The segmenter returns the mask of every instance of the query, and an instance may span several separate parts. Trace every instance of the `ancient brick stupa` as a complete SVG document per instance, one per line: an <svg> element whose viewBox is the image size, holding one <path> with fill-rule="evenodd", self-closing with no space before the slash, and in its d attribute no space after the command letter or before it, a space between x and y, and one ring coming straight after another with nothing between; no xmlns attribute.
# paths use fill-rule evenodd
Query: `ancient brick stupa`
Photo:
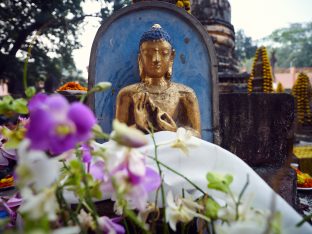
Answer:
<svg viewBox="0 0 312 234"><path fill-rule="evenodd" d="M238 68L236 59L234 58L235 36L234 28L231 22L231 7L228 0L193 0L191 13L202 23L207 30L212 39L215 46L216 51L218 59L218 70L219 76L231 73L238 73Z"/></svg>
<svg viewBox="0 0 312 234"><path fill-rule="evenodd" d="M247 82L249 75L248 73L239 73L238 62L234 56L235 42L235 33L233 25L231 23L231 7L228 0L192 0L191 13L204 25L212 39L213 43L215 47L218 60L218 70L220 93L237 92L247 92Z"/></svg>
<svg viewBox="0 0 312 234"><path fill-rule="evenodd" d="M257 92L272 93L273 91L273 83L271 67L267 52L265 47L261 46L263 47L261 47L257 49L253 63L252 69L249 80L248 81L248 91L249 93L253 92Z"/></svg>

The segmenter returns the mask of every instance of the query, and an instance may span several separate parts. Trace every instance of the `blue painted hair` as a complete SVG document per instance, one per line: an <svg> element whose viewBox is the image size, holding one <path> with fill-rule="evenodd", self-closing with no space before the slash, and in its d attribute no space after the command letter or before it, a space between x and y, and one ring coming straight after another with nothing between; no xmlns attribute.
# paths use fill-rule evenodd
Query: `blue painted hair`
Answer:
<svg viewBox="0 0 312 234"><path fill-rule="evenodd" d="M140 40L139 45L140 46L141 46L143 42L150 41L156 41L161 40L166 41L173 47L171 39L168 33L164 30L162 28L159 24L154 24L148 31L144 32Z"/></svg>

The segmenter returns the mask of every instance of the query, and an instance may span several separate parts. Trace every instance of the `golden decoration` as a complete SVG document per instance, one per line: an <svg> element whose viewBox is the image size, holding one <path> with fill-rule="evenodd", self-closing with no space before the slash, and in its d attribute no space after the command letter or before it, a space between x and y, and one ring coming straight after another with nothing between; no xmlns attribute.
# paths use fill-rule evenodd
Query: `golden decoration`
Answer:
<svg viewBox="0 0 312 234"><path fill-rule="evenodd" d="M176 6L182 8L183 8L189 13L191 13L191 4L190 0L179 0L177 1L176 2Z"/></svg>
<svg viewBox="0 0 312 234"><path fill-rule="evenodd" d="M273 81L271 67L266 48L262 45L261 47L257 49L253 62L251 74L247 84L248 92L248 93L257 92L272 93L273 91Z"/></svg>
<svg viewBox="0 0 312 234"><path fill-rule="evenodd" d="M296 104L296 108L297 120L299 124L304 125L312 125L312 91L311 84L309 80L309 77L304 73L299 73L299 74L295 83L292 90L292 95L294 96Z"/></svg>
<svg viewBox="0 0 312 234"><path fill-rule="evenodd" d="M276 93L284 93L285 91L284 87L283 86L279 81L276 89Z"/></svg>

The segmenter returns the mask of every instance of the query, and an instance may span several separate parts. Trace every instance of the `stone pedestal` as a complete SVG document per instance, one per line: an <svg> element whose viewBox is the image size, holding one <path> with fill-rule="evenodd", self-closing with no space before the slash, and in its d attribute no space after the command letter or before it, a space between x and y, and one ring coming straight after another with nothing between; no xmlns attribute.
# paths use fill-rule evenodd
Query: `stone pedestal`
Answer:
<svg viewBox="0 0 312 234"><path fill-rule="evenodd" d="M225 148L238 156L242 159L249 165L286 200L293 206L295 202L296 192L296 176L290 168L289 163L293 160L292 155L293 133L294 111L294 100L292 96L288 94L268 94L260 93L250 94L236 93L234 94L220 94L220 129L221 147Z"/></svg>
<svg viewBox="0 0 312 234"><path fill-rule="evenodd" d="M219 73L219 92L222 93L247 93L248 89L247 85L250 74L245 72L246 73L241 73L237 74L233 73L223 73L221 76Z"/></svg>

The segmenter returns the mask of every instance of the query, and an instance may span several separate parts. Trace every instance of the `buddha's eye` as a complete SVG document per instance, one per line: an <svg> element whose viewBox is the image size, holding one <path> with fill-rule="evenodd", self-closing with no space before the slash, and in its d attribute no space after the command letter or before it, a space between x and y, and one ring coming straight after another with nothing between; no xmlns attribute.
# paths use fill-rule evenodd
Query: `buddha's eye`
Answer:
<svg viewBox="0 0 312 234"><path fill-rule="evenodd" d="M148 56L149 56L153 53L149 50L142 50L142 54Z"/></svg>
<svg viewBox="0 0 312 234"><path fill-rule="evenodd" d="M169 54L169 50L163 50L162 53L164 55L168 55Z"/></svg>

